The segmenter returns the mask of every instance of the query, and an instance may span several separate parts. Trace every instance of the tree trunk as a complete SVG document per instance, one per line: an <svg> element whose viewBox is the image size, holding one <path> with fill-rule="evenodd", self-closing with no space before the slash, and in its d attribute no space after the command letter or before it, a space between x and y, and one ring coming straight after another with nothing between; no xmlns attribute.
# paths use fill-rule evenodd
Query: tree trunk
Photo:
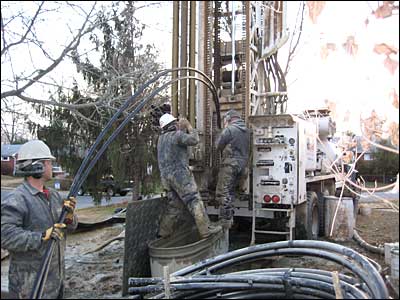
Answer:
<svg viewBox="0 0 400 300"><path fill-rule="evenodd" d="M140 200L141 192L141 187L140 172L140 168L136 167L138 166L137 162L134 167L133 184L133 190L132 197L132 201L136 201Z"/></svg>

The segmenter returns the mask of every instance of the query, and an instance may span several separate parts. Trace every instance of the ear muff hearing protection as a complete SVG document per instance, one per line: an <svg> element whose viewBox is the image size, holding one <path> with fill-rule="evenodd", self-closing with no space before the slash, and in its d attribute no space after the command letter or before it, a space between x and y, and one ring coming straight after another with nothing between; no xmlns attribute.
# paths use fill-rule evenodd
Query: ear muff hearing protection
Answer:
<svg viewBox="0 0 400 300"><path fill-rule="evenodd" d="M37 161L28 160L16 164L15 176L20 176L24 177L31 176L37 179L41 178L44 172L44 165L43 161Z"/></svg>

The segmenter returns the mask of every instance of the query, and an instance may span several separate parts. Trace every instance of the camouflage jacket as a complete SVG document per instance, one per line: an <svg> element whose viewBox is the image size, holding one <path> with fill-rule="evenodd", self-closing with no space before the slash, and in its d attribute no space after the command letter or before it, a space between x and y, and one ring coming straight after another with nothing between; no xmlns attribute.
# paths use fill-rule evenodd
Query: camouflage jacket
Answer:
<svg viewBox="0 0 400 300"><path fill-rule="evenodd" d="M238 164L241 169L245 168L248 162L249 154L250 132L247 128L243 120L237 120L227 126L221 133L217 141L217 151L222 151L222 164Z"/></svg>
<svg viewBox="0 0 400 300"><path fill-rule="evenodd" d="M9 281L9 291L13 293L18 294L20 298L29 298L38 271L39 271L42 259L46 251L49 242L42 241L42 233L56 223L62 211L63 201L57 192L51 189L48 200L45 194L33 187L25 180L15 191L5 198L1 204L1 247L8 250L10 254ZM66 246L66 242L64 238L61 242L57 242L55 250L53 254L45 288L43 294L43 298L57 298L64 278L65 263L64 262L64 253ZM76 229L78 222L75 214L72 224L67 225L67 232Z"/></svg>
<svg viewBox="0 0 400 300"><path fill-rule="evenodd" d="M159 138L157 147L158 151L158 161L161 178L165 178L168 174L180 170L187 169L189 165L189 159L188 146L193 146L199 143L199 136L196 130L194 128L191 133L186 133L180 130L167 131L162 133Z"/></svg>

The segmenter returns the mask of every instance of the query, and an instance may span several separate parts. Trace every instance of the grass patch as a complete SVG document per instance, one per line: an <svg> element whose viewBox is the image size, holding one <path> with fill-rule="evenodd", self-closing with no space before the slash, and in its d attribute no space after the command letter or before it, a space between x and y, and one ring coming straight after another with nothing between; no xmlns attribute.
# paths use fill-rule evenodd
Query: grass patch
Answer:
<svg viewBox="0 0 400 300"><path fill-rule="evenodd" d="M18 186L23 182L24 178L22 177L17 177L5 175L1 175L1 186L4 187L8 187L15 188Z"/></svg>
<svg viewBox="0 0 400 300"><path fill-rule="evenodd" d="M5 175L1 175L1 186L4 187L15 188L19 186L24 181L24 177L17 177ZM68 182L73 180L69 180L57 178L53 178L44 184L48 187L55 189L55 183L58 182L61 184L61 190L69 190L71 184Z"/></svg>
<svg viewBox="0 0 400 300"><path fill-rule="evenodd" d="M78 214L78 219L83 222L97 222L105 219L115 214L115 209L120 207L125 209L128 205L128 201L125 201L120 203L107 205L108 206L98 206L79 209L76 210L77 216Z"/></svg>
<svg viewBox="0 0 400 300"><path fill-rule="evenodd" d="M385 185L385 183L377 182L375 187L375 182L366 182L365 185L366 188L372 188L376 187L378 188L383 187L388 185L390 185L386 183ZM390 190L393 188L389 188L385 191Z"/></svg>

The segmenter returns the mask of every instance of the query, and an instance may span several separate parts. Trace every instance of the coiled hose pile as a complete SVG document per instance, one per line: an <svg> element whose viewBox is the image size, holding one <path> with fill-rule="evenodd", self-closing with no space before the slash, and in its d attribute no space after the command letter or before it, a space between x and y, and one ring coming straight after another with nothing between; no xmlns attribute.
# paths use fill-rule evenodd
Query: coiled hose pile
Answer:
<svg viewBox="0 0 400 300"><path fill-rule="evenodd" d="M389 294L383 279L374 265L369 259L350 248L325 241L295 240L263 244L253 246L237 250L202 261L173 273L167 281L162 278L129 278L129 293L138 299L143 298L164 299L167 287L170 298L191 299L321 299L335 299L338 287L344 299L389 299ZM339 283L335 290L333 273L325 270L301 268L278 268L247 270L238 272L224 273L224 269L232 269L247 262L254 261L258 259L283 255L310 256L324 259L346 268L352 275L338 274Z"/></svg>

